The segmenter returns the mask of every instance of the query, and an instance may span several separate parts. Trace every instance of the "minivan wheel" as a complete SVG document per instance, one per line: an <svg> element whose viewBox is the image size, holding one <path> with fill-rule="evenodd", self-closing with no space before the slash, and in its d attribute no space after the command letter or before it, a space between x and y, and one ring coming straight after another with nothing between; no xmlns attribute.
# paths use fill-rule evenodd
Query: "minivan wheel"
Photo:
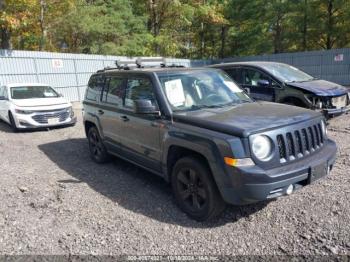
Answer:
<svg viewBox="0 0 350 262"><path fill-rule="evenodd" d="M218 190L210 172L207 166L202 164L198 159L191 157L184 157L175 164L172 174L172 188L176 201L181 209L190 217L198 221L203 221L212 219L219 215L225 208L225 204Z"/></svg>
<svg viewBox="0 0 350 262"><path fill-rule="evenodd" d="M17 132L18 130L17 126L16 125L15 121L11 112L9 112L9 119L11 128L13 132Z"/></svg>
<svg viewBox="0 0 350 262"><path fill-rule="evenodd" d="M91 158L97 163L104 163L108 161L109 159L109 155L103 143L99 133L96 127L92 127L89 129L88 136L90 154Z"/></svg>

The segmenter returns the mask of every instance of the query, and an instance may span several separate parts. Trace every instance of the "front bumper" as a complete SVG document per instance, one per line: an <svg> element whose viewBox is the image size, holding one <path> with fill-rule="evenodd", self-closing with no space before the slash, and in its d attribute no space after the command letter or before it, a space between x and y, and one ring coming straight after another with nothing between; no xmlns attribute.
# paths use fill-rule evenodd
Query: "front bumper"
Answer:
<svg viewBox="0 0 350 262"><path fill-rule="evenodd" d="M349 110L350 112L350 105L348 105L348 106L340 108L328 109L324 109L322 110L323 112L326 116L330 116L331 117L340 115L348 112Z"/></svg>
<svg viewBox="0 0 350 262"><path fill-rule="evenodd" d="M16 125L18 129L28 129L45 128L63 126L73 125L77 122L77 118L74 115L74 113L70 114L66 117L63 118L57 117L54 114L52 118L50 118L50 113L48 112L44 112L46 113L36 113L28 115L22 114L14 114L14 118ZM56 119L56 121L50 121L49 119ZM41 120L38 120L37 116L41 116L40 117L39 119ZM44 121L41 117L45 116Z"/></svg>
<svg viewBox="0 0 350 262"><path fill-rule="evenodd" d="M306 157L302 159L280 167L268 170L263 170L257 166L241 168L232 168L232 172L230 173L232 186L227 188L221 188L220 190L225 201L231 204L238 205L248 204L265 200L285 195L287 190L288 186L293 185L294 190L311 183L313 174L312 170L320 166L326 166L329 172L331 170L335 162L337 149L336 145L333 141L328 140L321 150L314 154ZM327 174L328 172L326 172L318 179Z"/></svg>

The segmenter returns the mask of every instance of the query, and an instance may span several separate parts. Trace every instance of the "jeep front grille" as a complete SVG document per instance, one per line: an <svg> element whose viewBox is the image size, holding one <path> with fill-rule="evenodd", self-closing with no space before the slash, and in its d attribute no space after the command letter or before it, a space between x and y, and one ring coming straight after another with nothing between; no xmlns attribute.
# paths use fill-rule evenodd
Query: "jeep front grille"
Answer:
<svg viewBox="0 0 350 262"><path fill-rule="evenodd" d="M323 146L324 138L322 132L321 124L320 123L298 130L293 131L282 134L278 134L276 138L277 142L279 156L280 158L280 162L283 163L299 158L312 153L317 150Z"/></svg>

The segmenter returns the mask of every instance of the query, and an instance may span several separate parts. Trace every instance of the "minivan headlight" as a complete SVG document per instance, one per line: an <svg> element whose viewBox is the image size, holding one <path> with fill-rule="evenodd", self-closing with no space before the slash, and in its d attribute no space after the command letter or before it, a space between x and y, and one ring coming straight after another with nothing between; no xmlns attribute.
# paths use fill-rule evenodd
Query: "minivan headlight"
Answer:
<svg viewBox="0 0 350 262"><path fill-rule="evenodd" d="M267 161L271 154L272 150L272 145L271 141L268 136L263 135L259 135L254 137L251 143L252 151L256 158L257 158L261 161Z"/></svg>

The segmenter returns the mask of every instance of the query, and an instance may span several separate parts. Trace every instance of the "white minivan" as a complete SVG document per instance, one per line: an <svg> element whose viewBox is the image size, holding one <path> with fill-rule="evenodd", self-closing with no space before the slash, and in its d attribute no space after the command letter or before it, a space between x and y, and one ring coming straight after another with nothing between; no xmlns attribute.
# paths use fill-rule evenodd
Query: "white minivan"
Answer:
<svg viewBox="0 0 350 262"><path fill-rule="evenodd" d="M21 129L27 129L48 127L66 125L73 125L77 122L72 108L72 104L69 102L48 85L37 83L20 83L18 84L10 84L0 87L0 118L11 126L14 131Z"/></svg>

